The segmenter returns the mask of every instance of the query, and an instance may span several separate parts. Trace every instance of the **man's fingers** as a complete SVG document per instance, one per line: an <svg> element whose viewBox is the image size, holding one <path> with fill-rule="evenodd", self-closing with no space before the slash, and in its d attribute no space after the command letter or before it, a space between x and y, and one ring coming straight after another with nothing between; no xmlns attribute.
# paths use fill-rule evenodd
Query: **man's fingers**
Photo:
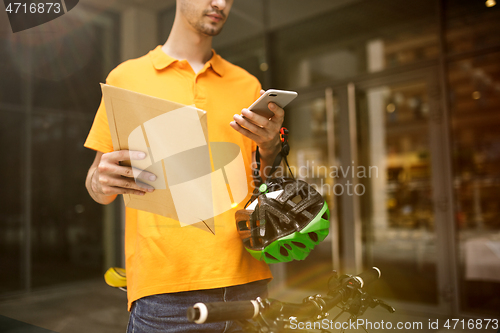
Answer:
<svg viewBox="0 0 500 333"><path fill-rule="evenodd" d="M273 120L274 118L276 119L281 121L279 122L282 122L284 118L284 109L283 109L276 104L272 102L271 101L268 105L269 110L273 112L274 113Z"/></svg>
<svg viewBox="0 0 500 333"><path fill-rule="evenodd" d="M280 107L274 103L270 102L268 105L269 110L275 114L270 118L268 118L260 115L247 109L242 109L242 114L245 118L249 119L254 123L265 128L270 121L278 123L280 127L283 122L284 118L284 110Z"/></svg>
<svg viewBox="0 0 500 333"><path fill-rule="evenodd" d="M134 181L132 178L128 178L122 177L117 178L113 177L100 175L99 177L99 181L102 185L112 187L116 187L124 189L132 189L141 191L154 192L154 187L144 183Z"/></svg>
<svg viewBox="0 0 500 333"><path fill-rule="evenodd" d="M108 167L111 169L107 172L114 174L123 176L131 178L139 179L145 181L154 181L158 178L152 173L147 171L132 167L113 165L113 166Z"/></svg>
<svg viewBox="0 0 500 333"><path fill-rule="evenodd" d="M132 160L141 160L145 158L146 157L146 153L139 151L119 150L121 151L116 151L105 154L102 156L101 160L103 159L116 164L121 161Z"/></svg>
<svg viewBox="0 0 500 333"><path fill-rule="evenodd" d="M141 151L129 151L129 159L132 160L141 160L145 158L146 157L146 153Z"/></svg>
<svg viewBox="0 0 500 333"><path fill-rule="evenodd" d="M258 145L260 142L260 137L259 137L248 130L242 127L235 121L231 122L230 121L230 126L235 130L241 134L256 142Z"/></svg>
<svg viewBox="0 0 500 333"><path fill-rule="evenodd" d="M232 119L239 124L241 126L247 129L253 133L260 136L265 136L266 134L266 130L261 127L257 125L253 122L248 120L240 115L235 114ZM265 119L267 121L266 126L268 122L269 124L269 120ZM263 127L266 125L262 125Z"/></svg>
<svg viewBox="0 0 500 333"><path fill-rule="evenodd" d="M125 190L125 192L120 194L131 194L143 196L144 194L145 196L145 192L133 190Z"/></svg>
<svg viewBox="0 0 500 333"><path fill-rule="evenodd" d="M144 190L146 190L148 192L152 192L156 189L154 187L148 184L138 181L135 182L139 189Z"/></svg>
<svg viewBox="0 0 500 333"><path fill-rule="evenodd" d="M131 168L133 172L133 176L135 179L139 179L145 181L154 181L157 179L156 175L153 174L147 171L136 168Z"/></svg>
<svg viewBox="0 0 500 333"><path fill-rule="evenodd" d="M102 189L103 194L107 195L126 194L131 194L143 196L145 192L137 190L131 189L126 189L118 187L107 186L103 186Z"/></svg>
<svg viewBox="0 0 500 333"><path fill-rule="evenodd" d="M139 169L131 167L117 165L112 163L102 163L98 166L98 170L100 174L106 174L112 177L117 175L126 177L131 178L140 179L146 181L155 181L157 177L153 174L149 172Z"/></svg>
<svg viewBox="0 0 500 333"><path fill-rule="evenodd" d="M249 120L253 123L261 127L267 127L270 122L269 118L267 118L247 109L242 109L241 113L245 118ZM234 118L238 115L236 115L232 118L236 120L236 118ZM243 126L247 127L244 125L243 125Z"/></svg>

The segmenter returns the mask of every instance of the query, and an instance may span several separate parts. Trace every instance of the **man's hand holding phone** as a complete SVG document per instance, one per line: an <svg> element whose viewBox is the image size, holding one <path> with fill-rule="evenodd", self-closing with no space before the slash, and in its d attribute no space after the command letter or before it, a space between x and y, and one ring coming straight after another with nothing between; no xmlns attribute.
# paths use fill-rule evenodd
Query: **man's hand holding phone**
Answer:
<svg viewBox="0 0 500 333"><path fill-rule="evenodd" d="M247 109L243 109L240 115L235 114L233 117L234 121L230 123L231 127L243 135L256 142L259 147L262 156L264 157L269 154L275 154L279 145L279 131L282 126L284 118L284 109L272 100L275 100L281 103L283 107L296 97L298 93L285 91L271 90L266 91L260 90L261 97Z"/></svg>

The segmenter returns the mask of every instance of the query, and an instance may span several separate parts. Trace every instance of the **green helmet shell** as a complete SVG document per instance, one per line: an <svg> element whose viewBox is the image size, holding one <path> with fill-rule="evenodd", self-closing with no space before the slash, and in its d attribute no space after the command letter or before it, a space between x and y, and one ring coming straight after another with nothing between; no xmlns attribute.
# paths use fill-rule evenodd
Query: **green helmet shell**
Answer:
<svg viewBox="0 0 500 333"><path fill-rule="evenodd" d="M327 204L320 194L305 182L288 179L283 179L280 184L284 191L275 198L263 193L259 195L259 205L253 210L241 210L236 213L237 227L246 249L255 258L269 264L273 263L288 262L295 260L304 260L315 246L325 239L329 232L329 221L330 213Z"/></svg>
<svg viewBox="0 0 500 333"><path fill-rule="evenodd" d="M327 203L325 201L322 210L304 229L283 237L273 242L259 251L252 250L247 248L247 251L255 258L259 260L264 261L269 264L273 263L288 262L295 260L304 260L309 254L312 249L328 236L330 223L329 220L330 214Z"/></svg>

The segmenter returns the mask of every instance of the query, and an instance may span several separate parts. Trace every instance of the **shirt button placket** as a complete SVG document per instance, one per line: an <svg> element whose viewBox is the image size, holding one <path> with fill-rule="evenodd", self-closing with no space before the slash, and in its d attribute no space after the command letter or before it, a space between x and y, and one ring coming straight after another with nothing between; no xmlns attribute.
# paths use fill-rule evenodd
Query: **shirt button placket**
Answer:
<svg viewBox="0 0 500 333"><path fill-rule="evenodd" d="M198 105L199 102L203 102L205 98L203 91L203 89L200 84L200 79L202 78L198 75L196 75L194 79L194 90L193 88L194 94L194 100L196 105Z"/></svg>

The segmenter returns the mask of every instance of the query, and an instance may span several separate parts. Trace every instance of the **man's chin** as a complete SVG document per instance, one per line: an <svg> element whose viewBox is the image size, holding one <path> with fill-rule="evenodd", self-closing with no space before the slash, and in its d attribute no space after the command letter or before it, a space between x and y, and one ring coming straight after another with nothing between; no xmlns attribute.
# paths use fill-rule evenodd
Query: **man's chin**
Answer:
<svg viewBox="0 0 500 333"><path fill-rule="evenodd" d="M220 34L222 30L224 22L218 22L223 24L208 24L206 23L199 26L200 29L199 30L200 32L207 36L216 36Z"/></svg>
<svg viewBox="0 0 500 333"><path fill-rule="evenodd" d="M222 30L222 28L216 29L212 28L208 28L210 29L204 29L204 31L202 31L203 34L207 36L213 37L219 35Z"/></svg>

